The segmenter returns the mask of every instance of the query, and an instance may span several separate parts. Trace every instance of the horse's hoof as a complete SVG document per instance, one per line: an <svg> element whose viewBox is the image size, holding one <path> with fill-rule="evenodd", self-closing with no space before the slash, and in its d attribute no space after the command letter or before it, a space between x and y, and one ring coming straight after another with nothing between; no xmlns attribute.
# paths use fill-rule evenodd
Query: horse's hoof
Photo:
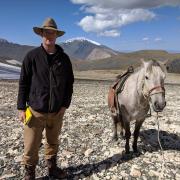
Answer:
<svg viewBox="0 0 180 180"><path fill-rule="evenodd" d="M122 153L122 160L127 160L125 161L132 159L132 154L129 152L128 154L127 152L123 150Z"/></svg>
<svg viewBox="0 0 180 180"><path fill-rule="evenodd" d="M137 144L135 142L132 146L133 152L136 153L138 152Z"/></svg>
<svg viewBox="0 0 180 180"><path fill-rule="evenodd" d="M138 152L137 146L134 147L133 145L133 151L134 153Z"/></svg>
<svg viewBox="0 0 180 180"><path fill-rule="evenodd" d="M127 139L125 137L125 136L120 134L120 138L123 140Z"/></svg>
<svg viewBox="0 0 180 180"><path fill-rule="evenodd" d="M139 154L141 152L137 149L133 149L133 151L135 154Z"/></svg>
<svg viewBox="0 0 180 180"><path fill-rule="evenodd" d="M130 151L125 151L125 154L128 155L130 154Z"/></svg>
<svg viewBox="0 0 180 180"><path fill-rule="evenodd" d="M138 157L143 154L141 152L137 150L138 151L134 151L133 150L134 154L133 153L134 157Z"/></svg>
<svg viewBox="0 0 180 180"><path fill-rule="evenodd" d="M123 154L128 155L130 154L130 151L128 150L123 150Z"/></svg>
<svg viewBox="0 0 180 180"><path fill-rule="evenodd" d="M126 146L125 148L125 152L126 154L130 154L130 150L129 146Z"/></svg>
<svg viewBox="0 0 180 180"><path fill-rule="evenodd" d="M118 137L117 136L113 136L112 139L112 141L116 142L117 140L118 142Z"/></svg>

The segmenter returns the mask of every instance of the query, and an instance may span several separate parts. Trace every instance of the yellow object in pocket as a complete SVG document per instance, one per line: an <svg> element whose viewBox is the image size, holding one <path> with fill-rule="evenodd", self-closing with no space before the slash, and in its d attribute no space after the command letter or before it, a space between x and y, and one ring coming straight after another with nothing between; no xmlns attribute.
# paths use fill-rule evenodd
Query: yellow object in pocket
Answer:
<svg viewBox="0 0 180 180"><path fill-rule="evenodd" d="M24 125L28 125L28 124L30 121L32 117L32 114L29 107L27 107L25 113L26 117L24 121Z"/></svg>

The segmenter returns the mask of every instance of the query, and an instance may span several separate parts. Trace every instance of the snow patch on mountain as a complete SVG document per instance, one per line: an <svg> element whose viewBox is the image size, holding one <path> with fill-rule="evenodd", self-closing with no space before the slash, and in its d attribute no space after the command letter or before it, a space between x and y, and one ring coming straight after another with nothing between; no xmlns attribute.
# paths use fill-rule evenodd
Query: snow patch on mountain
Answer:
<svg viewBox="0 0 180 180"><path fill-rule="evenodd" d="M9 65L4 63L0 63L0 67L6 68L12 70L20 72L20 69L22 68L14 66L13 65Z"/></svg>
<svg viewBox="0 0 180 180"><path fill-rule="evenodd" d="M6 39L0 38L0 43L8 43L8 41Z"/></svg>
<svg viewBox="0 0 180 180"><path fill-rule="evenodd" d="M16 60L6 60L7 63L14 65L22 65L22 63Z"/></svg>
<svg viewBox="0 0 180 180"><path fill-rule="evenodd" d="M65 41L65 43L70 43L74 41L79 41L84 42L82 41L87 41L94 44L98 46L102 45L101 44L95 41L88 39L84 37L75 37L77 38L72 38L68 40Z"/></svg>

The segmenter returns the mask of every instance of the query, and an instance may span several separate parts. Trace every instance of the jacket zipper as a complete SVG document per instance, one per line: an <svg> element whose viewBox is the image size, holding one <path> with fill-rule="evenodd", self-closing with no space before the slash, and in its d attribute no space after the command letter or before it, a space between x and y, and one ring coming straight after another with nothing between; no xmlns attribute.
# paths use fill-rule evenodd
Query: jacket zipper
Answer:
<svg viewBox="0 0 180 180"><path fill-rule="evenodd" d="M50 90L49 91L50 95L49 100L49 113L51 109L51 102L52 94L51 81L51 73L52 75L51 70L52 68L50 66L49 73L49 81L50 85L49 86Z"/></svg>

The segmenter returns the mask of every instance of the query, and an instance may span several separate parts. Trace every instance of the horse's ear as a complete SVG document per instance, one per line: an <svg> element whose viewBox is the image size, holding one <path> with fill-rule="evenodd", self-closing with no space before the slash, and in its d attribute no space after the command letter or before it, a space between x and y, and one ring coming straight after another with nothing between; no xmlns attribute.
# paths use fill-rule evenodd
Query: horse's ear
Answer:
<svg viewBox="0 0 180 180"><path fill-rule="evenodd" d="M168 66L169 62L169 59L166 59L166 60L162 62L167 72L169 69L169 64Z"/></svg>
<svg viewBox="0 0 180 180"><path fill-rule="evenodd" d="M167 58L166 60L162 62L164 66L167 66L169 61Z"/></svg>
<svg viewBox="0 0 180 180"><path fill-rule="evenodd" d="M164 70L165 73L167 73L168 67L168 62L169 60L168 59L166 60L162 62L163 61L158 61L158 62L163 70Z"/></svg>
<svg viewBox="0 0 180 180"><path fill-rule="evenodd" d="M145 62L144 58L141 58L140 61L141 61L141 65L145 67Z"/></svg>
<svg viewBox="0 0 180 180"><path fill-rule="evenodd" d="M144 58L141 58L140 60L143 65L144 62Z"/></svg>
<svg viewBox="0 0 180 180"><path fill-rule="evenodd" d="M169 66L168 65L169 60L167 59L163 61L159 61L157 62L165 67Z"/></svg>

